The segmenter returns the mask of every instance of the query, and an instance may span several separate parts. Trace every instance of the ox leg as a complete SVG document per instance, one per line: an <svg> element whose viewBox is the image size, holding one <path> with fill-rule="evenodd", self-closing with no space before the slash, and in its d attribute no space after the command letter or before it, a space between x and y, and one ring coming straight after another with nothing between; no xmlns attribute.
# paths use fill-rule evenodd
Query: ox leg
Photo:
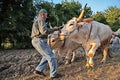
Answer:
<svg viewBox="0 0 120 80"><path fill-rule="evenodd" d="M107 52L108 52L108 48L104 48L103 51L103 58L101 62L104 63L106 62Z"/></svg>
<svg viewBox="0 0 120 80"><path fill-rule="evenodd" d="M93 67L94 67L94 65L93 58L95 53L97 49L100 45L101 44L96 43L92 43L91 45L91 49L89 51L87 55L89 57L89 61L87 62L86 66Z"/></svg>
<svg viewBox="0 0 120 80"><path fill-rule="evenodd" d="M87 61L85 66L87 67L91 66L89 64L89 57L87 53L89 52L88 48L86 51L86 49L84 50L86 55L86 59Z"/></svg>
<svg viewBox="0 0 120 80"><path fill-rule="evenodd" d="M74 51L73 50L71 62L74 62L75 60L76 52Z"/></svg>
<svg viewBox="0 0 120 80"><path fill-rule="evenodd" d="M73 51L70 50L69 49L65 58L65 63L66 65L71 63L71 52Z"/></svg>
<svg viewBox="0 0 120 80"><path fill-rule="evenodd" d="M91 66L89 64L89 58L90 57L86 56L87 61L85 66L87 67Z"/></svg>

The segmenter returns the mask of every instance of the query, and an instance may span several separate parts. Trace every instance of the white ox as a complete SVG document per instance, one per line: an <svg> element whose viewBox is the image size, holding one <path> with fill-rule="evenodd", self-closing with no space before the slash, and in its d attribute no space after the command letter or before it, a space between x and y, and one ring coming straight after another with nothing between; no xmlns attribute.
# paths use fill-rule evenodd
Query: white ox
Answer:
<svg viewBox="0 0 120 80"><path fill-rule="evenodd" d="M77 18L73 17L75 18L73 18L67 22L67 23L61 31L60 38L62 40L66 39L68 37L73 41L79 44L83 43L82 44L82 45L85 51L86 55L87 63L86 61L86 66L89 67L94 67L93 56L94 58L95 53L99 46L100 47L103 49L103 58L101 62L105 62L106 60L107 53L109 46L109 42L111 38L112 32L111 28L107 25L100 23L96 21L83 22L79 22L78 24Z"/></svg>
<svg viewBox="0 0 120 80"><path fill-rule="evenodd" d="M65 64L69 64L69 63L74 61L75 59L76 54L75 50L79 48L80 46L81 48L81 44L79 44L75 42L74 42L68 38L67 38L64 40L60 40L58 37L60 32L59 31L55 31L55 32L49 35L48 36L48 43L51 47L53 50L57 50L58 52L57 56L58 54L60 57L64 57L64 55L66 60ZM71 56L72 53L72 58Z"/></svg>

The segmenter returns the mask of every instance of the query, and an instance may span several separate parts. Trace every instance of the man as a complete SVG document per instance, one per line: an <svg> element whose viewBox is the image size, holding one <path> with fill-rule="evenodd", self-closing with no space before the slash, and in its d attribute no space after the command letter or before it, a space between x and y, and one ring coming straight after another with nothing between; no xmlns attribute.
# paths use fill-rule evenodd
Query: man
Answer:
<svg viewBox="0 0 120 80"><path fill-rule="evenodd" d="M120 45L120 41L119 37L116 36L118 35L112 34L112 37L110 41L112 50L113 52L117 52L119 49Z"/></svg>
<svg viewBox="0 0 120 80"><path fill-rule="evenodd" d="M49 64L50 70L50 77L51 79L59 77L57 73L57 61L55 56L50 47L47 43L46 39L48 34L49 34L59 29L58 27L54 27L53 29L48 28L45 22L45 21L47 17L47 11L45 9L41 9L38 14L38 18L36 20L33 24L32 29L32 35L31 33L32 43L33 47L40 53L42 57L41 61L38 66L37 66L35 71L34 72L35 74L39 74L41 76L45 76L43 77L47 76L43 73L43 71L45 68L47 63Z"/></svg>

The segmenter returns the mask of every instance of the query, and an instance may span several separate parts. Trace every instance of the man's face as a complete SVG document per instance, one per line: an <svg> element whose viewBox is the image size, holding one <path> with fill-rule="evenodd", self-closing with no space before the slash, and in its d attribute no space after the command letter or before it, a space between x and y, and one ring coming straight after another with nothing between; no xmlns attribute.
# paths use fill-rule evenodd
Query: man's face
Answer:
<svg viewBox="0 0 120 80"><path fill-rule="evenodd" d="M47 13L41 13L38 15L45 19L47 18Z"/></svg>
<svg viewBox="0 0 120 80"><path fill-rule="evenodd" d="M113 38L115 38L115 35L112 35Z"/></svg>

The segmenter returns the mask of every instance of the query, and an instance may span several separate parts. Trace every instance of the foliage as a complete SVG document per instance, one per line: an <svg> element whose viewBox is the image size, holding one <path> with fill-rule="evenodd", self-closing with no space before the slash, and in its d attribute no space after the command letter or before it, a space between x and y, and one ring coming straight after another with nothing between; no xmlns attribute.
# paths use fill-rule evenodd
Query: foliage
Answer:
<svg viewBox="0 0 120 80"><path fill-rule="evenodd" d="M92 13L91 8L90 7L86 7L86 9L84 17L87 18L91 17Z"/></svg>
<svg viewBox="0 0 120 80"><path fill-rule="evenodd" d="M107 9L103 12L98 12L95 14L91 16L95 19L93 20L95 20L105 24L107 24L111 27L113 31L116 31L119 27L120 29L120 8L118 8L115 6L110 6L112 7L108 7L108 9Z"/></svg>
<svg viewBox="0 0 120 80"><path fill-rule="evenodd" d="M114 31L116 31L120 26L120 8L115 7L117 6L114 7L113 6L109 7L109 8L105 10L105 14L104 15L106 19L106 20Z"/></svg>
<svg viewBox="0 0 120 80"><path fill-rule="evenodd" d="M79 15L81 7L81 4L77 2L65 2L61 4L56 4L55 9L57 11L55 11L58 16L59 22L58 26L59 25L60 25L67 22L67 21L73 17L77 17ZM58 7L58 5L59 5L59 6Z"/></svg>
<svg viewBox="0 0 120 80"><path fill-rule="evenodd" d="M34 13L34 7L32 5L32 0L11 0L13 1L9 0L2 0L0 3L1 3L0 6L1 6L0 11L1 9L0 14L3 14L1 15L0 16L1 19L0 24L0 43L2 44L6 43L5 40L8 39L9 41L10 42L14 44L14 47L16 47L18 43L23 43L25 40L26 44L28 41L26 41L28 37L30 42L30 36L29 38L31 31L30 32L31 28L32 22L34 15L33 17ZM24 44L21 44L23 45L19 47L24 48L23 46L28 46ZM28 44L30 44L29 42Z"/></svg>
<svg viewBox="0 0 120 80"><path fill-rule="evenodd" d="M92 15L93 19L99 22L106 24L108 24L106 21L106 17L105 19L104 14L103 12L97 12L96 14Z"/></svg>

